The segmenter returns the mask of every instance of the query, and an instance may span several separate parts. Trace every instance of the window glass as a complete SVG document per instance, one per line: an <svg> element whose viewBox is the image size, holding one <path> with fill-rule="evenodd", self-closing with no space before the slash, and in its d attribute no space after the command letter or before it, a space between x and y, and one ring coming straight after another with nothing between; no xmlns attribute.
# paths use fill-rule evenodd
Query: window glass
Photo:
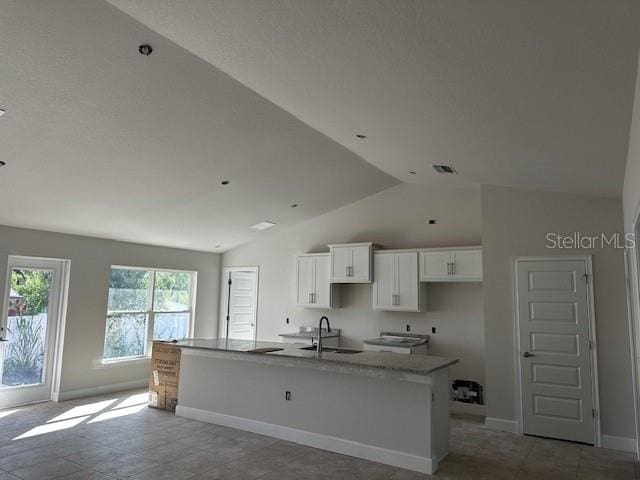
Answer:
<svg viewBox="0 0 640 480"><path fill-rule="evenodd" d="M154 308L155 311L185 311L190 309L191 299L191 274L186 272L155 271Z"/></svg>
<svg viewBox="0 0 640 480"><path fill-rule="evenodd" d="M188 336L189 328L190 313L156 313L154 316L154 339L159 340L167 340L184 338Z"/></svg>
<svg viewBox="0 0 640 480"><path fill-rule="evenodd" d="M140 312L147 311L149 307L149 292L151 276L149 271L145 270L129 269L112 269L111 274L108 303L108 312Z"/></svg>
<svg viewBox="0 0 640 480"><path fill-rule="evenodd" d="M113 314L107 316L107 325L105 339L104 358L109 359L142 356L145 354L146 342L146 335L148 314L144 313L133 314L129 313Z"/></svg>

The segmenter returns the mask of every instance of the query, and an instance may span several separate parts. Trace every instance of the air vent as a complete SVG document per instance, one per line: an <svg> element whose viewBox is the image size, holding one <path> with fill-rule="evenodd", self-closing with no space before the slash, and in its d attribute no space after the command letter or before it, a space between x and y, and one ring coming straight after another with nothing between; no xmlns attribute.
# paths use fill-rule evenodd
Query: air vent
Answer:
<svg viewBox="0 0 640 480"><path fill-rule="evenodd" d="M459 173L452 167L447 165L433 165L433 167L438 173L445 174L455 174Z"/></svg>

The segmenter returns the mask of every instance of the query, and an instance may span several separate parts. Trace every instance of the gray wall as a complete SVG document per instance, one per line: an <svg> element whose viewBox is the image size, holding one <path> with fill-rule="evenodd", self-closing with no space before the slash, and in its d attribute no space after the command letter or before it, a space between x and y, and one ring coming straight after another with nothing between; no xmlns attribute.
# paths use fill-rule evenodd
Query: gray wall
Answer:
<svg viewBox="0 0 640 480"><path fill-rule="evenodd" d="M63 350L61 393L140 380L148 377L149 361L125 365L101 366L105 327L110 267L114 264L121 265L191 270L198 272L196 307L196 337L214 337L217 319L220 266L220 255L113 241L87 237L0 226L0 293L5 291L7 255L34 256L67 259L71 260L66 332Z"/></svg>
<svg viewBox="0 0 640 480"><path fill-rule="evenodd" d="M640 211L640 60L638 66L638 74L636 80L635 98L629 144L628 156L626 166L623 193L624 227L626 232L633 232L635 219ZM629 256L631 292L630 298L633 312L631 328L635 342L634 355L634 362L636 378L640 367L640 320L640 281L638 273L639 257L638 245L629 250ZM640 411L640 395L638 381L636 380L636 388L635 395L637 411ZM638 445L640 448L640 425L635 425L638 432L637 437L639 441Z"/></svg>
<svg viewBox="0 0 640 480"><path fill-rule="evenodd" d="M482 284L429 284L427 288L427 313L380 312L372 310L372 285L346 285L341 287L342 308L330 310L303 309L295 307L295 256L300 253L328 251L328 243L372 241L389 248L480 245L480 195L478 191L433 188L411 184L401 184L352 204L285 230L265 232L265 238L227 252L223 256L223 266L259 266L258 340L279 340L278 333L296 331L300 325L316 325L320 316L325 314L330 318L332 327L342 329L343 345L360 347L363 339L376 337L381 330L404 331L405 325L410 324L413 332L430 333L433 325L438 333L431 338L430 347L433 354L461 358L461 363L451 368L451 377L470 379L484 383ZM428 218L437 218L437 225L427 225ZM290 325L284 322L290 317Z"/></svg>
<svg viewBox="0 0 640 480"><path fill-rule="evenodd" d="M568 194L482 186L482 229L484 276L483 288L484 292L486 355L487 417L512 421L516 418L515 395L514 329L512 307L511 259L515 256L544 256L568 254L593 254L595 299L602 434L631 438L635 437L633 397L623 251L610 248L590 250L550 250L545 247L547 232L567 234L578 232L588 236L623 231L621 200Z"/></svg>

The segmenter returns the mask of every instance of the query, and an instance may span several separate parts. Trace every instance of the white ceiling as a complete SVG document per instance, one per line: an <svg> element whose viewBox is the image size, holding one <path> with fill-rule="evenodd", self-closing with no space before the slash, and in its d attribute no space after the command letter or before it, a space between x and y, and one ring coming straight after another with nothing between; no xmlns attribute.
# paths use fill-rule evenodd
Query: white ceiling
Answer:
<svg viewBox="0 0 640 480"><path fill-rule="evenodd" d="M340 0L217 0L108 0L127 13L228 74L386 172L402 180L441 185L495 184L612 196L620 195L627 149L640 30L640 3L636 0L574 0L552 1L508 0ZM431 164L452 164L461 174L456 177L435 176ZM368 138L363 142L353 136L363 132Z"/></svg>
<svg viewBox="0 0 640 480"><path fill-rule="evenodd" d="M250 90L216 68L154 32L102 0L60 0L56 1L2 0L0 24L0 107L8 111L0 120L0 159L8 163L0 169L0 224L11 225L208 251L222 251L264 234L248 228L264 219L278 223L275 229L324 213L398 183L395 179ZM150 42L156 51L145 58L136 51L142 42ZM224 178L232 182L225 188L219 184Z"/></svg>

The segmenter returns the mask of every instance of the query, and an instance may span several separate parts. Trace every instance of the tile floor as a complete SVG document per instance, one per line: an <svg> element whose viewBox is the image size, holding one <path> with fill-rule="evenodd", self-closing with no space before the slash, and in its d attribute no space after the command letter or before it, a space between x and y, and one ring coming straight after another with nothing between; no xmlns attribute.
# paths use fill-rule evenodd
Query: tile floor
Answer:
<svg viewBox="0 0 640 480"><path fill-rule="evenodd" d="M630 454L489 430L475 417L453 418L451 452L436 475L432 477L244 432L180 418L166 412L146 408L146 394L138 392L125 393L60 403L49 403L10 410L0 410L0 480L47 480L57 478L68 480L108 480L113 479L152 480L245 480L342 479L365 480L464 479L635 479L637 475L634 457Z"/></svg>

